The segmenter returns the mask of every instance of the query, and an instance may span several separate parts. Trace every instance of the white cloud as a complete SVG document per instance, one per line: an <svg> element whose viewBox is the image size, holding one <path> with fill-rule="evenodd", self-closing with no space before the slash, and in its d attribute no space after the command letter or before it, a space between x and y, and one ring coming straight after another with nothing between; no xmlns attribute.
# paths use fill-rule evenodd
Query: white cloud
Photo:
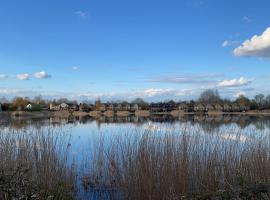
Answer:
<svg viewBox="0 0 270 200"><path fill-rule="evenodd" d="M79 67L78 66L74 66L71 68L75 71L79 70Z"/></svg>
<svg viewBox="0 0 270 200"><path fill-rule="evenodd" d="M270 57L270 27L269 27L261 34L263 35L254 35L251 39L244 41L242 45L236 48L233 52L235 56L260 57Z"/></svg>
<svg viewBox="0 0 270 200"><path fill-rule="evenodd" d="M0 74L0 80L3 80L8 78L8 76L4 74Z"/></svg>
<svg viewBox="0 0 270 200"><path fill-rule="evenodd" d="M143 91L143 95L147 97L151 97L158 96L170 93L174 92L173 91L172 89L163 89L149 88L151 89L147 89Z"/></svg>
<svg viewBox="0 0 270 200"><path fill-rule="evenodd" d="M138 92L132 95L133 97L133 98L138 96L144 98L161 98L165 99L170 98L176 98L182 96L188 96L192 94L192 91L187 89L178 90L169 88L162 89L156 88L150 88L143 91L139 92Z"/></svg>
<svg viewBox="0 0 270 200"><path fill-rule="evenodd" d="M81 10L75 12L75 14L81 18L86 18L87 17L87 13L83 11L79 11Z"/></svg>
<svg viewBox="0 0 270 200"><path fill-rule="evenodd" d="M230 41L227 40L223 41L223 42L221 46L224 48L226 47L235 45L239 43L239 41L234 41L236 40Z"/></svg>
<svg viewBox="0 0 270 200"><path fill-rule="evenodd" d="M224 80L220 82L219 82L217 86L220 87L237 87L244 86L249 84L254 80L249 80L243 77L241 77L238 79Z"/></svg>
<svg viewBox="0 0 270 200"><path fill-rule="evenodd" d="M227 47L229 43L230 42L226 40L222 43L222 47Z"/></svg>
<svg viewBox="0 0 270 200"><path fill-rule="evenodd" d="M17 74L16 77L21 80L29 80L30 79L30 75L26 73L22 74Z"/></svg>
<svg viewBox="0 0 270 200"><path fill-rule="evenodd" d="M40 79L44 79L51 78L51 76L45 72L43 71L39 72L36 72L34 75L35 78Z"/></svg>

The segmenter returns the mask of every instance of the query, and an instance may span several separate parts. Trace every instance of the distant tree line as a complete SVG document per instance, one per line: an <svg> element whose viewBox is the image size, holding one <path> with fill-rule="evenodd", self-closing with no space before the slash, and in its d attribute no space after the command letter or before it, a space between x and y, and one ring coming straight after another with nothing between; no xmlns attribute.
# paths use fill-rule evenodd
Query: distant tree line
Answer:
<svg viewBox="0 0 270 200"><path fill-rule="evenodd" d="M219 94L218 90L207 89L200 94L198 100L183 101L179 101L169 100L161 102L150 103L145 101L141 98L137 98L130 102L118 100L119 101L110 101L105 104L136 104L140 105L140 108L144 109L148 109L152 105L156 105L167 104L175 106L183 102L192 106L199 103L205 104L233 104L235 103L239 105L244 105L251 110L261 110L270 109L270 95L257 94L254 98L250 99L243 95L238 96L235 100L225 99L227 98L222 98ZM58 99L50 100L43 99L42 96L36 96L35 98L31 99L27 97L16 97L11 100L8 100L4 97L0 98L1 110L6 111L24 110L27 105L30 104L33 106L33 110L40 110L48 108L50 104L57 105L62 104L60 103L65 103L69 105L81 105L85 106L89 105L93 105L93 103L89 101L85 101L80 103L74 100L70 100L66 98L62 98ZM103 103L99 100L98 105Z"/></svg>

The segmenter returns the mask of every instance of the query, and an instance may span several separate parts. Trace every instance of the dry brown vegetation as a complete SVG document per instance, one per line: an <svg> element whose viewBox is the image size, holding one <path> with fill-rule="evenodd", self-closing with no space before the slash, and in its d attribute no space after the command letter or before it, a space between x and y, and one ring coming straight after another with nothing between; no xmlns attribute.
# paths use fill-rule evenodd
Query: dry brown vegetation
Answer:
<svg viewBox="0 0 270 200"><path fill-rule="evenodd" d="M143 133L142 135L130 136L121 136L110 141L108 146L103 140L96 147L94 152L89 161L86 172L82 180L86 188L88 187L92 192L102 192L106 191L111 194L110 199L153 199L171 199L175 200L180 199L269 199L270 169L270 145L269 135L255 134L257 138L246 138L236 133L230 135L220 132L212 133L212 135L205 136L195 131L187 133L184 129L182 134L176 135L167 134L163 135L159 135L151 133Z"/></svg>
<svg viewBox="0 0 270 200"><path fill-rule="evenodd" d="M51 134L50 131L46 133L39 132L31 134L27 134L22 132L14 132L8 133L0 133L0 200L11 199L72 199L73 197L75 178L75 174L72 168L67 166L67 147L65 143L61 138Z"/></svg>
<svg viewBox="0 0 270 200"><path fill-rule="evenodd" d="M76 197L75 184L80 191L85 189L86 199L142 199L156 200L201 199L269 199L270 179L270 135L266 132L255 133L245 136L232 130L227 131L231 133L225 133L218 130L214 131L209 134L202 133L200 128L183 128L179 134L169 132L164 134L157 130L139 131L129 130L133 133L115 135L111 138L100 137L97 142L89 143L89 151L85 150L83 157L84 162L77 166L81 170L79 176L83 187L77 185L76 172L80 171L67 161L69 142L60 134L53 134L49 131L45 132L25 133L21 131L8 133L0 133L0 199L71 199Z"/></svg>

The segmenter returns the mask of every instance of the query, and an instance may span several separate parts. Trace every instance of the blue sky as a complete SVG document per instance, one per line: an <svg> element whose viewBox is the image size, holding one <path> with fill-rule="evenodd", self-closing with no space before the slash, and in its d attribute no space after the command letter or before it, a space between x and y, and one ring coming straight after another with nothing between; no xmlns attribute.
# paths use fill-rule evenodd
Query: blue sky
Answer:
<svg viewBox="0 0 270 200"><path fill-rule="evenodd" d="M234 98L241 93L251 97L260 92L270 95L270 59L270 23L269 0L225 0L93 0L48 0L44 1L30 0L7 0L0 3L0 95L11 98L18 95L33 97L40 94L47 98L66 97L79 100L101 98L105 100L112 99L125 99L130 100L136 97L142 97L150 101L172 99L185 99L196 98L200 92L207 88L217 88L224 97Z"/></svg>

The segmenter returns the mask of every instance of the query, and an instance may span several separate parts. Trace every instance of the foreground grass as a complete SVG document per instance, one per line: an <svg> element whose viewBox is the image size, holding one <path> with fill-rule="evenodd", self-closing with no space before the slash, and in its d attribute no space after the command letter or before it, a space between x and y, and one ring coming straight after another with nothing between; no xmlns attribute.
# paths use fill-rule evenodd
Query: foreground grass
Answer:
<svg viewBox="0 0 270 200"><path fill-rule="evenodd" d="M70 167L68 167L66 158L67 152L66 146L64 142L60 141L60 137L53 136L50 131L47 133L39 132L31 134L27 134L22 132L2 133L0 135L0 200L11 199L72 199L73 195L75 179L75 175Z"/></svg>
<svg viewBox="0 0 270 200"><path fill-rule="evenodd" d="M194 131L190 134L184 130L182 134L171 134L159 135L151 133L143 133L139 136L121 136L109 142L109 145L105 145L103 140L97 145L93 154L86 168L87 169L82 180L86 188L97 193L107 191L107 199L145 199L171 199L175 200L180 199L270 199L270 145L269 135L254 134L257 138L244 138L236 133L230 135L219 132L214 133L210 136L204 136L198 132Z"/></svg>

